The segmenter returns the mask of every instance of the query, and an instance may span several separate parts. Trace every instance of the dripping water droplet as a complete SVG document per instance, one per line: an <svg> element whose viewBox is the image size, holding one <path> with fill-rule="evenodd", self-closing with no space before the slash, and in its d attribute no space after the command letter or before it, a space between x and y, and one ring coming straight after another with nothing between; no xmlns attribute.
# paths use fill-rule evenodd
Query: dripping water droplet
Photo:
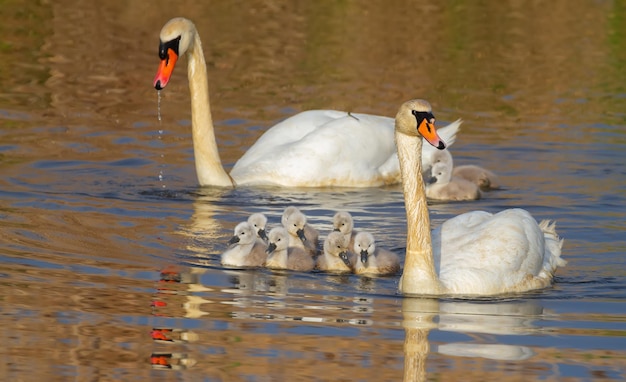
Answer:
<svg viewBox="0 0 626 382"><path fill-rule="evenodd" d="M162 122L161 111L161 91L159 90L157 90L157 117L160 124Z"/></svg>
<svg viewBox="0 0 626 382"><path fill-rule="evenodd" d="M164 131L162 128L161 104L161 91L157 89L157 116L159 124L158 139L161 141L163 137ZM166 186L164 182L164 178L163 169L159 169L158 179L161 184L161 187L165 190ZM158 166L162 168L166 165L162 163ZM162 152L159 157L164 158L164 154Z"/></svg>

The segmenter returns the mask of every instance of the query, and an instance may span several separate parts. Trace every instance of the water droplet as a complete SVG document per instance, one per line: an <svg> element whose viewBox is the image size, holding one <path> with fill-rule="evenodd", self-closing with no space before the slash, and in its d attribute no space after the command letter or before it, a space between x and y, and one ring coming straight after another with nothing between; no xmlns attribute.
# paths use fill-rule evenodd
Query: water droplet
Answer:
<svg viewBox="0 0 626 382"><path fill-rule="evenodd" d="M161 104L161 91L157 89L157 116L159 124L158 137L159 141L163 139L164 130L160 127L162 127ZM164 177L163 170L159 170L158 179L161 184L161 187L165 190L166 186L164 182ZM160 158L164 158L164 153L160 153ZM163 167L166 165L163 163L158 167Z"/></svg>
<svg viewBox="0 0 626 382"><path fill-rule="evenodd" d="M157 90L157 117L160 124L162 122L161 111L161 91L159 90Z"/></svg>

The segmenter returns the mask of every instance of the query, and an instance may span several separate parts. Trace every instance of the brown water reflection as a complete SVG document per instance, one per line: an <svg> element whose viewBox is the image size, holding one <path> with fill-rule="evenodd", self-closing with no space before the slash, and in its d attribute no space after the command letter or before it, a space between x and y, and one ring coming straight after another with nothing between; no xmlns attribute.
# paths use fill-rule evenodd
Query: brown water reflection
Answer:
<svg viewBox="0 0 626 382"><path fill-rule="evenodd" d="M626 34L624 1L509 1L484 3L421 1L176 1L83 3L64 1L8 1L1 5L0 82L0 317L5 361L0 368L5 380L371 380L624 379L626 318L624 286L626 143ZM474 203L431 204L433 226L456 214L477 209L492 211L515 206L527 208L538 218L556 218L569 265L558 272L554 288L501 301L475 301L404 299L396 295L397 277L377 279L222 269L217 260L234 225L252 212L265 211L274 225L285 205L298 204L325 233L334 210L351 210L361 226L378 233L380 242L402 254L405 231L402 197L397 187L367 190L197 189L190 141L188 89L184 71L177 71L163 96L161 125L157 122L156 95L151 83L157 66L158 33L165 20L178 15L194 19L206 48L214 118L223 162L229 167L271 124L303 109L330 108L393 115L401 102L418 96L431 100L439 121L466 120L452 150L458 163L482 164L498 173L507 188Z"/></svg>

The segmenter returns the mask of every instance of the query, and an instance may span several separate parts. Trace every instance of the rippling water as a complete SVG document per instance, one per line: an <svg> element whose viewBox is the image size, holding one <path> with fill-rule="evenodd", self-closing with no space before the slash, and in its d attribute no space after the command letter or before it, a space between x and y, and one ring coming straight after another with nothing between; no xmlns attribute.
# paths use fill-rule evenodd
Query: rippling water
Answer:
<svg viewBox="0 0 626 382"><path fill-rule="evenodd" d="M572 6L568 1L502 2L486 5L429 1L317 2L216 1L209 4L111 1L99 6L61 2L9 2L2 7L0 81L0 275L3 366L0 373L7 380L251 380L373 380L624 380L626 365L626 227L626 75L626 7L623 1L588 1ZM372 278L221 268L218 260L235 225L254 212L265 212L275 227L285 206L298 205L325 235L335 210L349 210L360 228L373 231L383 246L403 254L406 234L403 198L399 188L308 190L242 188L234 190L202 189L196 186L189 126L189 98L184 70L178 69L162 97L162 123L157 120L156 91L150 86L157 66L158 31L164 22L178 14L194 18L206 48L214 117L223 161L229 168L268 126L296 112L312 108L331 108L392 115L403 101L417 96L432 101L439 122L465 119L452 151L457 164L480 164L498 173L505 187L475 202L431 204L432 226L460 213L480 209L493 212L510 207L526 207L537 219L556 219L558 232L565 240L563 255L569 265L558 270L554 287L501 300L406 299L397 294L398 277Z"/></svg>

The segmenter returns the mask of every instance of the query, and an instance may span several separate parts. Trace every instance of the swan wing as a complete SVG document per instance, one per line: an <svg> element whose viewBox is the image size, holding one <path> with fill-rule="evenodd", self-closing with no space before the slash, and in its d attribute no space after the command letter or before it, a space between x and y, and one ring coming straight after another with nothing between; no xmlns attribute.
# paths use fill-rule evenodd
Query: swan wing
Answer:
<svg viewBox="0 0 626 382"><path fill-rule="evenodd" d="M380 168L390 163L390 157L395 157L395 148L393 130L393 119L365 114L353 114L343 113L341 117L329 111L320 111L322 115L311 112L306 113L310 118L290 118L287 124L279 124L276 131L272 128L268 135L263 135L234 166L231 175L238 184L261 184L303 187L336 185L361 187L382 185L399 182L399 170L391 174L382 173ZM326 120L324 124L313 128L312 123ZM295 133L292 130L302 128L307 134ZM304 127L296 126L293 121L301 121Z"/></svg>
<svg viewBox="0 0 626 382"><path fill-rule="evenodd" d="M298 141L315 130L335 120L345 117L348 113L332 110L312 110L299 113L280 122L269 129L251 146L235 164L234 168L243 168L253 165L258 159L275 151L277 147L285 146Z"/></svg>

